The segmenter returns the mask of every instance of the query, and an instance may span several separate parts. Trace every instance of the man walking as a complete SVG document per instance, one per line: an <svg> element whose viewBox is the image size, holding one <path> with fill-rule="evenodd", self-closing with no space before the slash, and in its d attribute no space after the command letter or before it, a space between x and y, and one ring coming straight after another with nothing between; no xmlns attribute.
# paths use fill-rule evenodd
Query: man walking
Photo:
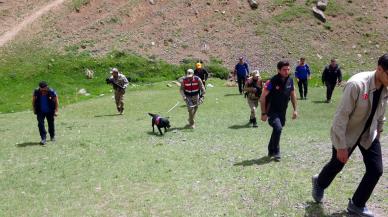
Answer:
<svg viewBox="0 0 388 217"><path fill-rule="evenodd" d="M294 89L293 79L289 77L290 71L290 65L288 61L280 61L277 65L278 74L272 77L264 86L262 94L260 98L261 108L262 113L261 118L262 121L268 121L269 125L273 128L272 134L268 146L268 157L274 157L276 161L280 161L281 157L280 152L280 148L279 146L282 129L285 125L286 117L286 111L288 106L288 102L291 100L293 108L293 112L292 119L296 119L298 114L297 111L297 104L296 95Z"/></svg>
<svg viewBox="0 0 388 217"><path fill-rule="evenodd" d="M123 114L124 108L124 98L125 90L127 87L129 83L127 79L124 75L119 72L117 68L113 68L110 73L113 75L106 81L111 84L112 84L114 90L114 94L117 111L118 111L120 115Z"/></svg>
<svg viewBox="0 0 388 217"><path fill-rule="evenodd" d="M334 118L331 130L332 152L331 160L324 166L320 173L312 177L312 196L316 202L321 202L324 196L324 191L331 183L347 162L356 147L360 149L366 169L366 171L357 189L349 201L347 210L360 216L373 217L373 213L366 208L366 203L371 195L374 188L383 172L381 145L380 144L380 135L383 130L388 93L387 89L388 83L388 53L380 57L375 71L364 72L356 74L349 79L344 89L342 100L337 109Z"/></svg>
<svg viewBox="0 0 388 217"><path fill-rule="evenodd" d="M46 145L46 137L47 133L45 127L45 119L47 119L48 125L48 129L51 141L55 141L55 133L54 116L57 116L58 110L58 97L54 89L49 88L45 81L41 81L38 88L34 90L33 94L32 103L34 115L35 113L37 117L39 131L41 139L40 145Z"/></svg>
<svg viewBox="0 0 388 217"><path fill-rule="evenodd" d="M203 66L199 61L195 66L194 75L199 77L202 81L203 84L206 90L206 82L208 78L208 74L207 70L203 68Z"/></svg>
<svg viewBox="0 0 388 217"><path fill-rule="evenodd" d="M256 111L258 107L259 101L262 91L262 82L259 71L255 69L252 73L251 77L248 78L244 88L245 94L246 92L247 101L251 111L249 123L251 123L253 128L254 127L258 127L257 122L256 115Z"/></svg>
<svg viewBox="0 0 388 217"><path fill-rule="evenodd" d="M194 72L192 69L188 69L186 75L181 82L180 93L183 99L186 103L189 115L188 121L189 123L189 127L193 129L195 128L195 116L198 109L199 103L200 105L203 101L205 96L205 89L201 79L197 76L194 76Z"/></svg>
<svg viewBox="0 0 388 217"><path fill-rule="evenodd" d="M322 74L322 83L326 85L327 90L326 95L326 102L328 103L332 102L331 101L332 94L336 85L341 83L342 79L342 73L340 68L336 61L336 59L332 59L330 65L326 66Z"/></svg>
<svg viewBox="0 0 388 217"><path fill-rule="evenodd" d="M305 63L305 58L301 57L303 58L300 58L299 65L296 67L295 72L295 76L297 80L299 91L300 96L301 100L305 99L305 100L307 99L308 85L308 79L310 79L310 69L308 65L308 64Z"/></svg>
<svg viewBox="0 0 388 217"><path fill-rule="evenodd" d="M235 67L234 73L237 77L238 86L239 90L239 93L242 94L247 76L249 73L249 68L247 63L245 62L244 61L243 57L240 57L238 62Z"/></svg>

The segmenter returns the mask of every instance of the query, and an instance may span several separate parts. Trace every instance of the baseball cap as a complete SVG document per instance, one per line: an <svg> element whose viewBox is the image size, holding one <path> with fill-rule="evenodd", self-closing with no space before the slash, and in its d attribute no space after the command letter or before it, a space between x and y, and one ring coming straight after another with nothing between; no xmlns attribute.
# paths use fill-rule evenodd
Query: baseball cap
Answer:
<svg viewBox="0 0 388 217"><path fill-rule="evenodd" d="M186 76L189 77L193 77L194 73L194 70L192 69L188 69L186 73Z"/></svg>
<svg viewBox="0 0 388 217"><path fill-rule="evenodd" d="M39 83L39 87L42 88L44 88L48 86L47 82L45 81L40 81Z"/></svg>

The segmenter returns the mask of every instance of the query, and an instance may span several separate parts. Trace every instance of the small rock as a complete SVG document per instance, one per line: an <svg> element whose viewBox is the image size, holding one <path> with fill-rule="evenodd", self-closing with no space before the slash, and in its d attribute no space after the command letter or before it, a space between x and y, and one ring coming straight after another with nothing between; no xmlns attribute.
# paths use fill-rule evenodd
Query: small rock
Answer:
<svg viewBox="0 0 388 217"><path fill-rule="evenodd" d="M378 44L375 45L376 48L380 48L380 45Z"/></svg>
<svg viewBox="0 0 388 217"><path fill-rule="evenodd" d="M215 86L211 84L207 84L206 86L210 88L213 88Z"/></svg>
<svg viewBox="0 0 388 217"><path fill-rule="evenodd" d="M82 88L78 91L78 94L85 95L87 93L86 89Z"/></svg>
<svg viewBox="0 0 388 217"><path fill-rule="evenodd" d="M149 0L149 2L151 5L155 5L155 0Z"/></svg>
<svg viewBox="0 0 388 217"><path fill-rule="evenodd" d="M227 11L224 11L220 12L224 15L226 12Z"/></svg>
<svg viewBox="0 0 388 217"><path fill-rule="evenodd" d="M353 44L352 49L354 49L358 46L354 45Z"/></svg>
<svg viewBox="0 0 388 217"><path fill-rule="evenodd" d="M323 10L321 11L325 11L327 7L328 3L328 0L320 0L316 3L318 4L316 5L318 9Z"/></svg>
<svg viewBox="0 0 388 217"><path fill-rule="evenodd" d="M101 97L105 95L103 94L98 95Z"/></svg>
<svg viewBox="0 0 388 217"><path fill-rule="evenodd" d="M154 46L155 46L155 42L151 42L151 45Z"/></svg>
<svg viewBox="0 0 388 217"><path fill-rule="evenodd" d="M165 85L170 88L173 86L170 84Z"/></svg>
<svg viewBox="0 0 388 217"><path fill-rule="evenodd" d="M257 9L258 8L258 4L256 0L248 0L249 4L252 9Z"/></svg>
<svg viewBox="0 0 388 217"><path fill-rule="evenodd" d="M360 59L362 56L361 54L357 54L357 55Z"/></svg>

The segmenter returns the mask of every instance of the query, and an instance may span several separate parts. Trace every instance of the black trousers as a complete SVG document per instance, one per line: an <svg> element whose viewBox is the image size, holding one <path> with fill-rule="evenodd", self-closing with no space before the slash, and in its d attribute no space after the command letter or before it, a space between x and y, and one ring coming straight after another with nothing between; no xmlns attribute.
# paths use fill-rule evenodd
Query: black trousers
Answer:
<svg viewBox="0 0 388 217"><path fill-rule="evenodd" d="M308 80L306 79L299 79L298 84L299 92L301 100L302 99L307 97L308 87Z"/></svg>
<svg viewBox="0 0 388 217"><path fill-rule="evenodd" d="M329 102L331 100L332 94L336 85L336 83L330 83L326 82L327 91L326 94L326 98Z"/></svg>
<svg viewBox="0 0 388 217"><path fill-rule="evenodd" d="M270 114L268 121L269 124L273 129L270 140L268 146L268 154L271 155L275 155L280 154L280 145L279 147L281 133L283 128L285 124L285 115L280 114L276 113L271 113L273 114Z"/></svg>
<svg viewBox="0 0 388 217"><path fill-rule="evenodd" d="M359 185L352 198L355 205L359 207L364 207L369 198L373 191L379 179L382 175L383 169L381 147L379 140L375 139L372 143L371 147L366 150L358 143L353 148L349 150L349 157L357 146L358 146L363 156L363 160L366 168L366 171ZM339 161L336 156L337 152L333 146L332 157L328 164L325 165L319 175L318 180L318 185L323 188L327 188L331 183L337 174L341 171L345 164Z"/></svg>
<svg viewBox="0 0 388 217"><path fill-rule="evenodd" d="M245 83L246 77L243 77L237 76L237 80L238 84L239 92L241 94L245 86Z"/></svg>
<svg viewBox="0 0 388 217"><path fill-rule="evenodd" d="M38 126L40 135L42 140L45 139L46 139L46 135L47 133L45 127L45 119L47 119L48 124L48 128L49 134L51 138L55 137L55 133L54 118L54 113L37 113Z"/></svg>

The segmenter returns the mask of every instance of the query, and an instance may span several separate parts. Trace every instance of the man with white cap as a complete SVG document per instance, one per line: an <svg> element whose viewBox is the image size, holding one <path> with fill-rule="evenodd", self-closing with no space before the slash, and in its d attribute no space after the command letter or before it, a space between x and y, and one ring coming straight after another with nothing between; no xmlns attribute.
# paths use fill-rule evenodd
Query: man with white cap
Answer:
<svg viewBox="0 0 388 217"><path fill-rule="evenodd" d="M202 81L199 77L194 75L194 70L192 69L188 69L186 73L186 75L182 80L181 82L180 93L186 103L188 109L189 115L188 121L189 123L189 127L193 129L195 128L195 120L194 122L196 111L197 113L198 106L203 102L205 94L205 89Z"/></svg>
<svg viewBox="0 0 388 217"><path fill-rule="evenodd" d="M251 123L253 128L254 127L259 127L257 126L256 111L257 109L259 104L259 100L262 92L262 82L259 71L258 70L254 70L251 74L251 75L246 81L244 89L249 107L250 107L251 111L249 123Z"/></svg>
<svg viewBox="0 0 388 217"><path fill-rule="evenodd" d="M113 75L111 77L107 79L107 83L108 83L112 84L114 91L115 101L117 109L117 111L121 114L123 114L124 108L124 98L125 90L127 87L129 83L126 77L122 74L121 74L117 68L113 68L110 73Z"/></svg>

